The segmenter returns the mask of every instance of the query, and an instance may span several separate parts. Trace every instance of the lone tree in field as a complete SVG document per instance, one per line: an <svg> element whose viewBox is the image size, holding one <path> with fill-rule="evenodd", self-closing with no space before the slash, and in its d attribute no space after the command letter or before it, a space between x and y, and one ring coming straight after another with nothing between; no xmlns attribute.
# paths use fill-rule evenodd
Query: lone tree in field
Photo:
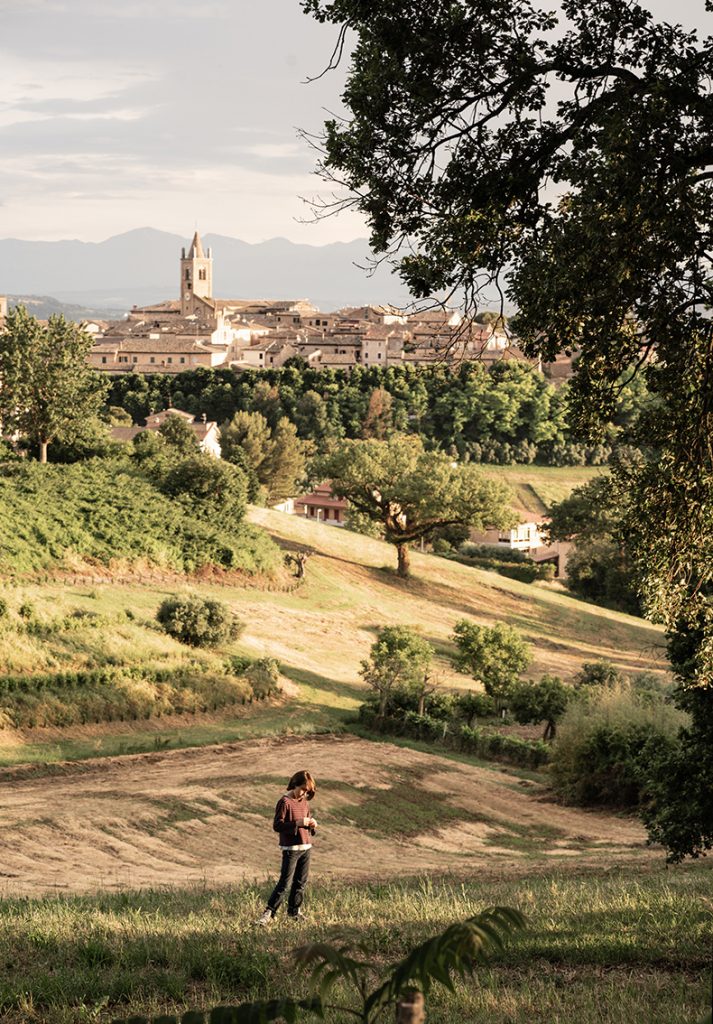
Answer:
<svg viewBox="0 0 713 1024"><path fill-rule="evenodd" d="M339 443L332 452L318 461L318 471L331 481L332 493L347 500L354 509L383 526L386 540L397 547L398 575L406 578L409 573L409 544L429 536L434 529L461 524L482 528L510 525L514 518L508 504L509 490L499 482L487 479L473 466L455 465L451 458L440 452L426 452L419 437L407 435L395 435L387 441L367 440L346 440Z"/></svg>
<svg viewBox="0 0 713 1024"><path fill-rule="evenodd" d="M93 342L80 326L57 315L50 317L47 326L43 325L22 306L10 310L0 333L0 416L3 433L11 435L16 432L38 449L39 461L46 464L48 446L55 440L72 441L89 419L96 417L103 404L108 385L89 366L87 360Z"/></svg>
<svg viewBox="0 0 713 1024"><path fill-rule="evenodd" d="M384 627L379 633L377 641L371 647L369 660L363 660L360 675L378 698L379 716L383 718L388 709L390 700L397 691L404 691L419 700L419 713L423 713L423 701L428 689L428 674L434 651L429 643L408 627Z"/></svg>
<svg viewBox="0 0 713 1024"><path fill-rule="evenodd" d="M665 624L670 658L679 683L677 702L691 714L692 724L669 754L645 811L651 836L666 845L673 860L713 847L713 458L713 132L713 39L655 19L637 0L565 0L556 14L529 0L438 0L430 4L399 0L372 5L359 0L302 0L305 12L340 27L332 66L338 63L350 31L350 63L342 97L347 114L325 123L322 174L341 183L343 202L368 217L373 250L397 260L399 272L414 296L426 298L440 291L463 295L472 314L485 287L497 286L519 311L514 327L527 354L550 361L560 352L578 353L570 395L571 414L578 429L596 440L613 414L622 373L642 373L656 404L641 421L640 438L646 456L638 466L619 469L628 499L622 522L647 613Z"/></svg>
<svg viewBox="0 0 713 1024"><path fill-rule="evenodd" d="M531 662L530 649L517 631L506 624L499 623L492 627L481 626L467 620L461 620L455 625L453 638L459 651L454 662L460 671L469 673L482 684L487 694L492 697L498 710L508 703L508 693Z"/></svg>

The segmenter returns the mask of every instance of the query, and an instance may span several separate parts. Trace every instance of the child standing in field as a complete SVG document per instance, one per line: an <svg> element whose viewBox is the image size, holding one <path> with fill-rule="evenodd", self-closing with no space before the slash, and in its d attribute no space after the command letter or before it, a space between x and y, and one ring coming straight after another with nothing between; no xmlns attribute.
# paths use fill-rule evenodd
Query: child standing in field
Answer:
<svg viewBox="0 0 713 1024"><path fill-rule="evenodd" d="M292 776L287 785L287 792L281 797L276 806L273 827L278 834L282 858L280 877L268 901L267 906L257 923L264 926L272 921L287 892L288 894L287 914L291 918L296 919L300 916L309 870L312 839L318 824L309 811L308 801L312 800L316 791L316 782L308 771L299 771Z"/></svg>

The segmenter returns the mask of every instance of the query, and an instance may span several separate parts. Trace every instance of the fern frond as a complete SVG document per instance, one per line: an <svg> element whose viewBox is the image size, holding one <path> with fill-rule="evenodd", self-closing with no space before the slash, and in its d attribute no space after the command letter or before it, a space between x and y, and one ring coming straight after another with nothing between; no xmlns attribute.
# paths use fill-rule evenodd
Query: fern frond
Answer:
<svg viewBox="0 0 713 1024"><path fill-rule="evenodd" d="M407 988L418 987L426 996L433 982L438 982L453 991L453 976L463 977L472 973L475 966L484 962L490 954L502 951L507 937L526 926L525 919L520 912L511 908L495 907L463 922L451 925L443 933L428 940L417 947L393 969L389 978L369 996L364 1007L368 1015L397 1000Z"/></svg>

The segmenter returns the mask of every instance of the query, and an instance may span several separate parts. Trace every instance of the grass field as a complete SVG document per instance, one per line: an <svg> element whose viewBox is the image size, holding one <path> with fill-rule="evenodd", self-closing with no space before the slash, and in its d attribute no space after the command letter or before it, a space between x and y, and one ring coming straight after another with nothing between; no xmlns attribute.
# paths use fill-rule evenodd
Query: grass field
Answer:
<svg viewBox="0 0 713 1024"><path fill-rule="evenodd" d="M252 927L270 889L270 881L226 889L148 890L72 898L0 901L0 943L6 968L0 984L0 1013L7 1024L107 1021L139 1012L159 1013L305 991L289 951L308 941L334 941L348 929L351 938L364 943L376 970L398 960L414 945L451 923L494 905L516 906L528 917L529 930L452 995L438 988L428 1002L428 1024L574 1024L697 1024L710 999L711 870L704 865L666 871L659 867L637 873L526 874L516 879L439 876L387 883L375 880L358 884L315 882L308 906L309 919L296 925L280 917L269 930ZM331 1021L350 1019L345 1015L333 1015Z"/></svg>
<svg viewBox="0 0 713 1024"><path fill-rule="evenodd" d="M545 515L551 506L565 499L575 488L583 485L597 476L607 472L606 467L556 467L529 465L488 466L483 466L484 473L509 484L513 490L515 497L513 505L524 520Z"/></svg>

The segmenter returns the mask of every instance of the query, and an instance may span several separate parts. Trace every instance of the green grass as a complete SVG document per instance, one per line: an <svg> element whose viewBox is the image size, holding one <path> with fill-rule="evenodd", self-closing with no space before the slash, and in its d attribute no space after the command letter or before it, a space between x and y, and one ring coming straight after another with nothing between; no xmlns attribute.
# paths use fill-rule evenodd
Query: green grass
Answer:
<svg viewBox="0 0 713 1024"><path fill-rule="evenodd" d="M200 518L194 509L164 495L126 459L94 460L72 465L41 465L29 462L4 464L0 469L0 571L6 574L32 573L82 562L91 565L131 565L138 562L180 571L193 571L209 565L250 573L273 572L280 564L279 553L268 537L242 522L225 528Z"/></svg>
<svg viewBox="0 0 713 1024"><path fill-rule="evenodd" d="M511 485L515 496L514 506L519 513L537 518L546 514L553 504L560 502L569 496L574 489L588 482L596 476L607 472L606 467L592 466L555 467L531 465L492 466L487 465L482 467L485 475L494 477Z"/></svg>
<svg viewBox="0 0 713 1024"><path fill-rule="evenodd" d="M264 883L223 890L144 891L69 898L7 899L0 902L0 940L4 968L0 984L0 1014L6 1023L104 1021L138 1012L156 1013L305 991L289 951L294 945L317 940L332 941L347 929L353 938L365 943L376 970L403 957L410 948L450 923L494 905L516 906L528 917L529 930L466 984L458 984L453 995L439 988L429 1000L428 1024L530 1024L532 1020L556 1024L696 1023L706 1007L709 994L711 913L705 904L711 888L711 868L704 865L636 873L615 871L601 878L591 874L535 874L514 880L495 877L415 879L392 885L366 881L350 885L314 880L308 899L309 922L295 926L281 917L272 929L257 930L251 927L270 889L276 864L269 863Z"/></svg>

